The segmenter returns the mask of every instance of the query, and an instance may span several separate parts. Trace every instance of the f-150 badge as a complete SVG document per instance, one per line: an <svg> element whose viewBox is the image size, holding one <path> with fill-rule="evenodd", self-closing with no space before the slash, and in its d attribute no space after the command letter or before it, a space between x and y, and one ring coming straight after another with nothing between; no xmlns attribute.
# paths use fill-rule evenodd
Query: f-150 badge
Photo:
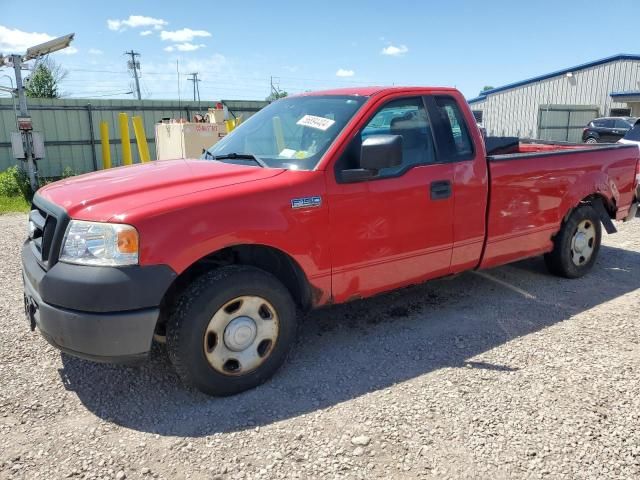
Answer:
<svg viewBox="0 0 640 480"><path fill-rule="evenodd" d="M291 200L291 206L293 209L306 208L320 207L322 202L321 196L314 196L310 197L295 198Z"/></svg>

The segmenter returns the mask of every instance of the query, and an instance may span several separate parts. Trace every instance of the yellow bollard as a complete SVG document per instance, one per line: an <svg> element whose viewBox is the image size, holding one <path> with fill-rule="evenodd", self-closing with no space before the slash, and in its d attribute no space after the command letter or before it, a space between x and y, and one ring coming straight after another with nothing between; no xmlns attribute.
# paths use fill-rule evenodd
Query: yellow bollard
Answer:
<svg viewBox="0 0 640 480"><path fill-rule="evenodd" d="M102 157L103 169L107 169L111 168L110 144L109 143L109 134L108 123L105 121L100 121L100 132L102 152Z"/></svg>
<svg viewBox="0 0 640 480"><path fill-rule="evenodd" d="M119 113L119 119L120 131L122 150L122 165L132 165L132 154L131 149L129 129L128 122L128 117L126 113Z"/></svg>
<svg viewBox="0 0 640 480"><path fill-rule="evenodd" d="M141 116L133 116L132 119L138 150L139 155L141 162L145 163L150 161L150 155L146 138L144 128L143 120Z"/></svg>

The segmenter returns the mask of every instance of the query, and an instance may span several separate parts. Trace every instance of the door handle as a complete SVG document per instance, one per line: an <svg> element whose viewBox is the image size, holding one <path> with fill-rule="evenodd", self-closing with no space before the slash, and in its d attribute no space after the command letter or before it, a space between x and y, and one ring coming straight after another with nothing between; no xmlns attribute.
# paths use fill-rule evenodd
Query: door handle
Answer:
<svg viewBox="0 0 640 480"><path fill-rule="evenodd" d="M452 193L452 188L450 180L440 180L438 181L433 181L430 185L430 196L431 200L441 200L450 198Z"/></svg>

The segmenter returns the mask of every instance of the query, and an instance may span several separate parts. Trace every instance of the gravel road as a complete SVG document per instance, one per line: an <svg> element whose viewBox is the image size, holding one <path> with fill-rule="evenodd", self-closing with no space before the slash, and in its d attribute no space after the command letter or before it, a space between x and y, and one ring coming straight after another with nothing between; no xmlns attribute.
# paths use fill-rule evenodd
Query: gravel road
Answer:
<svg viewBox="0 0 640 480"><path fill-rule="evenodd" d="M147 364L139 368L99 365L62 355L29 329L23 317L19 249L25 233L24 215L0 217L0 478L123 478L206 479L273 478L491 478L640 478L640 220L621 226L619 234L605 238L598 264L588 277L571 281L548 276L540 258L479 273L469 273L364 301L314 312L303 319L301 338L284 368L266 385L232 398L211 398L183 388L170 367L165 351L158 346Z"/></svg>

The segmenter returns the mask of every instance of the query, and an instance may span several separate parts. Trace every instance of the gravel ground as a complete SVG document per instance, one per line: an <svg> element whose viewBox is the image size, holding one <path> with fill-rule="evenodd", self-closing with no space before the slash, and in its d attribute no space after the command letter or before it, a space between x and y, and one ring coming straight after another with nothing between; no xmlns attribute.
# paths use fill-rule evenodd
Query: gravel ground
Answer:
<svg viewBox="0 0 640 480"><path fill-rule="evenodd" d="M572 281L549 277L540 258L480 273L469 273L365 301L315 312L303 319L301 338L286 366L266 385L232 398L211 398L183 388L172 371L165 352L158 346L148 363L139 368L99 365L62 355L37 334L30 332L23 317L19 251L25 231L24 215L0 217L0 478L164 478L169 479L306 478L640 478L640 345L640 221L622 226L619 234L605 238L599 262L588 277Z"/></svg>

